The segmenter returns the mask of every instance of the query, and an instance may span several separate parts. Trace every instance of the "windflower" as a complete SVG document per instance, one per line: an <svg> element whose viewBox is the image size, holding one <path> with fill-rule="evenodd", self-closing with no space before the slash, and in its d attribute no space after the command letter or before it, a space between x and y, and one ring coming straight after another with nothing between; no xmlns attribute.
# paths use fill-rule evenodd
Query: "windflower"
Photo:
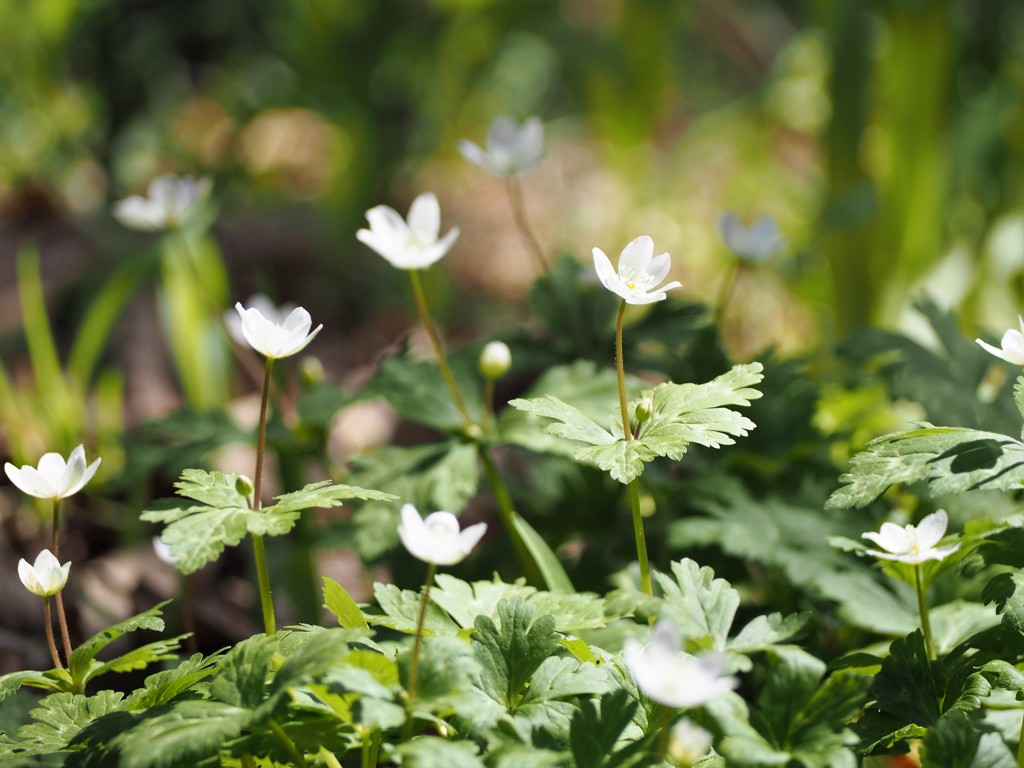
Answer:
<svg viewBox="0 0 1024 768"><path fill-rule="evenodd" d="M172 174L164 174L152 180L148 188L148 197L131 196L117 203L112 214L126 227L144 231L156 231L164 229L174 229L182 226L199 205L208 195L212 187L212 181L207 177L195 178L191 176L180 178Z"/></svg>
<svg viewBox="0 0 1024 768"><path fill-rule="evenodd" d="M703 654L697 657L691 656L682 651L682 638L677 627L667 620L661 620L654 627L650 642L645 648L631 638L624 643L623 658L640 691L653 701L675 709L701 705L734 689L738 684L736 677L724 676L725 656L721 654Z"/></svg>
<svg viewBox="0 0 1024 768"><path fill-rule="evenodd" d="M460 531L458 519L450 512L442 511L435 512L423 519L413 504L405 504L401 510L401 523L398 528L399 537L406 548L413 556L425 562L437 565L454 565L461 561L473 550L484 534L487 527L485 523L479 523Z"/></svg>
<svg viewBox="0 0 1024 768"><path fill-rule="evenodd" d="M667 754L678 766L692 766L707 755L712 745L712 738L710 732L686 719L682 719L672 727L670 733Z"/></svg>
<svg viewBox="0 0 1024 768"><path fill-rule="evenodd" d="M370 228L357 230L357 238L376 252L397 268L409 270L426 268L440 259L448 252L459 234L459 227L454 227L440 240L440 206L434 193L426 192L421 194L412 202L406 221L390 206L379 205L367 210L366 217Z"/></svg>
<svg viewBox="0 0 1024 768"><path fill-rule="evenodd" d="M276 359L291 356L304 349L322 328L322 324L310 333L311 318L308 312L302 307L293 308L285 317L280 310L271 311L269 318L257 307L244 308L239 301L235 306L241 321L242 336L251 347L269 359Z"/></svg>
<svg viewBox="0 0 1024 768"><path fill-rule="evenodd" d="M286 319L296 307L293 303L288 303L277 305L264 294L258 293L250 297L244 304L248 308L258 310L263 317L278 325L282 325ZM234 341L243 346L250 344L243 331L243 316L236 311L229 310L224 313L224 321L230 335Z"/></svg>
<svg viewBox="0 0 1024 768"><path fill-rule="evenodd" d="M512 361L510 348L504 342L493 341L486 344L482 350L479 360L479 369L486 379L495 380L501 378L510 369Z"/></svg>
<svg viewBox="0 0 1024 768"><path fill-rule="evenodd" d="M512 176L531 169L539 163L543 155L544 133L543 125L538 117L530 117L520 126L514 118L507 116L499 116L491 124L488 132L486 151L472 141L464 140L459 141L459 150L465 159L483 169L497 175Z"/></svg>
<svg viewBox="0 0 1024 768"><path fill-rule="evenodd" d="M102 459L97 458L92 464L86 466L84 447L80 444L71 453L66 463L62 455L52 452L44 454L40 459L37 468L25 465L19 469L9 462L5 463L5 471L11 482L23 492L36 498L59 500L75 494L87 484L95 474Z"/></svg>
<svg viewBox="0 0 1024 768"><path fill-rule="evenodd" d="M593 248L593 256L596 273L604 287L616 294L630 304L646 304L666 299L666 290L681 287L681 283L675 281L659 286L668 274L671 266L671 259L667 252L654 257L653 240L648 236L639 236L629 243L620 254L617 273L613 268L609 259L599 248Z"/></svg>
<svg viewBox="0 0 1024 768"><path fill-rule="evenodd" d="M885 551L867 550L868 554L883 559L918 565L928 560L941 560L953 553L959 548L959 544L935 547L945 534L948 523L947 513L940 509L922 519L918 526L911 524L902 527L888 522L882 524L880 531L863 533L862 537L875 543Z"/></svg>
<svg viewBox="0 0 1024 768"><path fill-rule="evenodd" d="M31 566L23 557L18 564L18 572L23 585L31 592L40 597L49 597L58 593L63 589L67 581L71 565L70 561L62 565L49 549L44 549L37 556L35 562Z"/></svg>
<svg viewBox="0 0 1024 768"><path fill-rule="evenodd" d="M975 341L984 349L995 356L1014 365L1024 365L1024 318L1018 317L1021 330L1008 329L1001 338L1000 348L996 348L979 338Z"/></svg>
<svg viewBox="0 0 1024 768"><path fill-rule="evenodd" d="M777 223L771 216L764 216L748 226L744 225L734 213L726 212L719 219L719 230L726 245L740 260L752 263L759 263L765 261L784 247L787 241L779 232Z"/></svg>

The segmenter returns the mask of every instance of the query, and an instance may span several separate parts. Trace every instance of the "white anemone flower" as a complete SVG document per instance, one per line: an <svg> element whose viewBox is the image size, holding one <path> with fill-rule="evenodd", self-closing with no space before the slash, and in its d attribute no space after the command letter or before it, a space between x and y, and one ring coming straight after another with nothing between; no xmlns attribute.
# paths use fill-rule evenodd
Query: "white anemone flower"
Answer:
<svg viewBox="0 0 1024 768"><path fill-rule="evenodd" d="M780 234L777 222L771 216L764 216L746 227L733 212L726 212L719 219L719 230L726 245L739 259L752 263L759 263L767 260L786 245L786 239Z"/></svg>
<svg viewBox="0 0 1024 768"><path fill-rule="evenodd" d="M429 191L421 194L413 201L406 220L389 206L379 205L367 210L366 217L371 228L357 230L357 238L376 252L397 268L409 270L426 268L440 259L449 251L459 234L459 227L454 227L440 240L440 208L436 196Z"/></svg>
<svg viewBox="0 0 1024 768"><path fill-rule="evenodd" d="M723 654L711 653L693 657L682 651L682 637L677 627L669 621L661 620L654 627L650 642L645 648L633 639L626 640L623 650L623 658L640 691L653 701L675 709L701 705L734 689L739 681L734 677L724 675L726 658Z"/></svg>
<svg viewBox="0 0 1024 768"><path fill-rule="evenodd" d="M180 178L172 174L164 174L152 180L149 185L147 197L131 196L117 203L112 214L127 228L145 231L156 231L181 227L212 189L212 181L207 177L195 178L191 176Z"/></svg>
<svg viewBox="0 0 1024 768"><path fill-rule="evenodd" d="M23 585L31 592L40 597L48 597L56 594L62 590L66 584L68 578L71 565L70 561L62 565L49 549L44 549L37 556L35 562L31 566L23 557L18 564L18 572Z"/></svg>
<svg viewBox="0 0 1024 768"><path fill-rule="evenodd" d="M259 293L250 297L245 303L246 307L258 310L266 319L278 325L283 325L288 316L296 309L296 305L292 303L277 305L266 295ZM250 344L243 331L243 317L236 311L230 310L224 313L224 320L230 335L234 341L243 346Z"/></svg>
<svg viewBox="0 0 1024 768"><path fill-rule="evenodd" d="M883 523L879 532L865 532L862 537L875 543L885 551L867 550L868 554L883 559L918 565L928 560L940 561L957 550L960 544L955 544L942 547L936 546L943 537L947 528L948 520L946 512L940 509L922 519L918 525L909 524L902 527L892 523Z"/></svg>
<svg viewBox="0 0 1024 768"><path fill-rule="evenodd" d="M269 359L276 359L291 356L304 349L322 328L322 324L310 333L312 322L309 313L302 307L293 308L285 317L280 310L271 311L269 318L257 307L244 308L239 301L235 306L241 321L241 331L246 342L254 349Z"/></svg>
<svg viewBox="0 0 1024 768"><path fill-rule="evenodd" d="M975 341L984 349L995 356L1014 365L1024 365L1024 318L1018 317L1021 330L1008 329L1002 337L999 349L979 338Z"/></svg>
<svg viewBox="0 0 1024 768"><path fill-rule="evenodd" d="M451 512L441 511L434 512L423 519L413 504L405 504L401 510L401 523L398 528L399 537L406 548L413 556L425 562L437 565L454 565L461 561L473 550L484 534L487 527L485 523L479 523L460 531L458 519Z"/></svg>
<svg viewBox="0 0 1024 768"><path fill-rule="evenodd" d="M492 173L503 176L513 176L529 170L538 165L543 155L544 137L543 124L538 117L530 117L520 125L514 118L507 116L499 116L491 124L487 135L486 150L471 141L463 140L459 141L459 150L465 159L483 169Z"/></svg>
<svg viewBox="0 0 1024 768"><path fill-rule="evenodd" d="M593 256L596 273L604 287L616 294L630 304L647 304L666 299L666 291L681 287L681 283L675 281L659 286L668 274L671 266L671 259L667 252L654 257L653 240L648 236L639 236L629 243L620 254L617 271L613 268L609 259L599 248L593 248Z"/></svg>
<svg viewBox="0 0 1024 768"><path fill-rule="evenodd" d="M98 457L93 463L87 466L83 445L78 445L71 453L67 461L58 453L52 452L44 454L40 459L36 468L25 464L19 469L9 462L5 463L4 469L10 481L23 492L36 498L58 500L71 496L83 488L94 476L101 461Z"/></svg>

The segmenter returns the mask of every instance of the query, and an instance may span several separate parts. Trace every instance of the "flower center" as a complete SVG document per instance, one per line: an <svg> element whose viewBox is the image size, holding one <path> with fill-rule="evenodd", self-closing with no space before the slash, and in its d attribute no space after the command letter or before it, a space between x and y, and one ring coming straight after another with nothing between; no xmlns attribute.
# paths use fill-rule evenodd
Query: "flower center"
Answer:
<svg viewBox="0 0 1024 768"><path fill-rule="evenodd" d="M639 271L632 267L619 265L619 277L629 291L634 292L646 292L653 286L655 281L651 275L647 272Z"/></svg>

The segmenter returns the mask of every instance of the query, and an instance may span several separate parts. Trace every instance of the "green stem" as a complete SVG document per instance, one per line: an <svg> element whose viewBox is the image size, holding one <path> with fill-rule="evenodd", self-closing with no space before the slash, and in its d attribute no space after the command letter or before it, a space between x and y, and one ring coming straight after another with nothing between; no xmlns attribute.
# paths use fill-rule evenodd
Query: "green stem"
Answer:
<svg viewBox="0 0 1024 768"><path fill-rule="evenodd" d="M653 591L639 496L639 481L635 479L629 483L629 496L642 588L645 594L653 596ZM616 360L619 400L624 436L627 441L634 439L630 425L626 393L623 348L623 319L627 301L623 300L620 304L616 322Z"/></svg>
<svg viewBox="0 0 1024 768"><path fill-rule="evenodd" d="M538 240L530 227L521 187L517 176L512 175L507 177L506 185L512 206L515 222L524 240L537 260L543 272L550 272L550 265Z"/></svg>
<svg viewBox="0 0 1024 768"><path fill-rule="evenodd" d="M482 445L478 445L478 453L484 466L486 475L498 508L499 516L516 553L517 557L529 583L535 586L541 586L544 581L538 565L530 554L515 524L516 512L509 492L487 448Z"/></svg>
<svg viewBox="0 0 1024 768"><path fill-rule="evenodd" d="M623 320L627 301L621 300L616 321L616 338L615 342L618 389L619 400L624 436L627 441L633 439L628 410L625 380L623 349Z"/></svg>
<svg viewBox="0 0 1024 768"><path fill-rule="evenodd" d="M376 768L378 763L378 759L381 740L381 733L379 729L374 728L370 730L368 737L364 738L361 754L361 768Z"/></svg>
<svg viewBox="0 0 1024 768"><path fill-rule="evenodd" d="M495 383L494 379L485 376L483 386L483 408L482 421L481 425L485 430L489 428L494 418L494 403Z"/></svg>
<svg viewBox="0 0 1024 768"><path fill-rule="evenodd" d="M66 659L70 659L72 649L64 606L61 592L57 592L55 596L55 602L57 609L57 617ZM51 530L51 551L59 562L59 534L61 499L53 499Z"/></svg>
<svg viewBox="0 0 1024 768"><path fill-rule="evenodd" d="M256 768L255 762L251 754L246 753L241 756L240 760L242 768Z"/></svg>
<svg viewBox="0 0 1024 768"><path fill-rule="evenodd" d="M253 509L257 511L261 508L261 496L266 437L268 404L274 358L267 358L261 398L256 465L253 489ZM276 633L276 621L269 580L263 535L253 534L253 546L265 633L269 636Z"/></svg>
<svg viewBox="0 0 1024 768"><path fill-rule="evenodd" d="M44 597L44 622L45 632L50 653L56 669L63 669L63 665L61 662L56 646L52 626L52 619L50 605L48 597Z"/></svg>
<svg viewBox="0 0 1024 768"><path fill-rule="evenodd" d="M720 326L725 314L726 310L744 269L745 265L737 261L724 279L714 309L714 319Z"/></svg>
<svg viewBox="0 0 1024 768"><path fill-rule="evenodd" d="M671 731L670 730L672 716L672 712L666 707L659 707L661 711L659 717L661 729L658 738L658 755L663 761L668 753L669 740Z"/></svg>
<svg viewBox="0 0 1024 768"><path fill-rule="evenodd" d="M268 724L270 729L285 750L289 755L297 768L309 768L301 752L284 730L274 719L269 719Z"/></svg>
<svg viewBox="0 0 1024 768"><path fill-rule="evenodd" d="M458 409L466 426L472 425L472 421L460 391L447 360L440 338L431 319L418 270L413 269L408 271L417 308L421 322L427 334L436 357L441 374L448 388L453 401Z"/></svg>
<svg viewBox="0 0 1024 768"><path fill-rule="evenodd" d="M419 658L422 644L422 632L429 601L429 595L436 569L436 564L429 563L425 584L420 604L416 632L412 654L408 685L407 687L408 697L411 702L414 697L416 688ZM411 729L411 718L406 723L407 729Z"/></svg>
<svg viewBox="0 0 1024 768"><path fill-rule="evenodd" d="M321 746L318 754L328 768L343 768L343 767L337 757L323 746Z"/></svg>
<svg viewBox="0 0 1024 768"><path fill-rule="evenodd" d="M927 602L922 577L920 564L914 564L916 588L921 626L927 656L929 660L935 660L935 654L933 649L931 632Z"/></svg>

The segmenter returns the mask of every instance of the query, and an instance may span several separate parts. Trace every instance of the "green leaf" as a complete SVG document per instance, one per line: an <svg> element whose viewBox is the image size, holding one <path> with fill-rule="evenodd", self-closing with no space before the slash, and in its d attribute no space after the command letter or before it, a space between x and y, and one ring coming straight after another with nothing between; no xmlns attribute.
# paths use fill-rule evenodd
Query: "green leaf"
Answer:
<svg viewBox="0 0 1024 768"><path fill-rule="evenodd" d="M346 628L368 628L368 623L356 603L346 590L334 580L328 577L322 577L323 583L323 597L327 608L337 617L339 625Z"/></svg>
<svg viewBox="0 0 1024 768"><path fill-rule="evenodd" d="M898 718L901 723L929 727L936 723L940 715L939 703L941 686L934 676L931 664L928 660L921 631L917 630L908 636L893 641L890 646L890 655L883 660L880 670L871 687L871 693L876 699L878 708Z"/></svg>
<svg viewBox="0 0 1024 768"><path fill-rule="evenodd" d="M32 722L19 729L18 735L22 742L18 747L36 754L42 754L63 751L83 728L96 719L121 708L123 693L106 690L89 697L77 694L59 693L45 697L31 713Z"/></svg>
<svg viewBox="0 0 1024 768"><path fill-rule="evenodd" d="M777 746L789 748L790 729L800 710L807 704L825 674L825 664L807 652L795 647L770 649L766 654L767 668L765 682L758 698L758 706L768 730L769 741Z"/></svg>
<svg viewBox="0 0 1024 768"><path fill-rule="evenodd" d="M663 608L661 613L663 617L672 619L688 642L697 642L699 649L725 651L727 637L740 601L738 592L724 579L716 579L710 566L701 567L689 558L671 564L674 580L663 574L654 574L662 592Z"/></svg>
<svg viewBox="0 0 1024 768"><path fill-rule="evenodd" d="M575 455L577 460L593 464L606 471L617 481L627 485L641 475L646 463L661 455L645 441L637 440L619 440L611 445L579 448Z"/></svg>
<svg viewBox="0 0 1024 768"><path fill-rule="evenodd" d="M631 697L627 691L620 689L602 697L597 701L590 700L584 702L580 710L574 715L570 729L570 746L577 766L588 766L588 768L604 768L610 765L622 765L614 760L613 751L622 733L631 722L638 705L637 701Z"/></svg>
<svg viewBox="0 0 1024 768"><path fill-rule="evenodd" d="M978 748L979 734L969 721L963 712L954 709L947 712L929 729L922 742L922 764L937 768L971 768Z"/></svg>
<svg viewBox="0 0 1024 768"><path fill-rule="evenodd" d="M247 710L222 702L198 700L180 702L161 714L147 718L117 739L122 758L121 765L133 768L174 768L187 765L198 765L204 760L217 756L223 745L240 736L250 719L250 714Z"/></svg>
<svg viewBox="0 0 1024 768"><path fill-rule="evenodd" d="M143 688L135 690L125 701L125 708L131 710L145 710L168 703L212 674L221 657L220 653L205 657L197 653L187 659L182 660L177 667L159 672L149 676L145 679Z"/></svg>
<svg viewBox="0 0 1024 768"><path fill-rule="evenodd" d="M997 611L1001 614L1003 626L1013 633L1024 633L1024 575L1019 570L1009 573L1001 573L992 578L982 591L982 599L987 603L996 603Z"/></svg>
<svg viewBox="0 0 1024 768"><path fill-rule="evenodd" d="M501 601L498 606L500 630L489 617L479 616L475 623L476 631L472 638L472 648L479 665L479 686L488 696L511 712L515 711L522 702L527 683L540 666L559 646L559 637L554 633L555 618L549 614L535 618L535 610L520 597Z"/></svg>
<svg viewBox="0 0 1024 768"><path fill-rule="evenodd" d="M371 608L363 612L368 622L373 625L386 627L410 634L417 632L421 594L407 590L402 590L395 585L375 583L374 588L375 599L381 613L377 613ZM461 628L437 605L432 600L428 605L423 626L424 634L457 634Z"/></svg>
<svg viewBox="0 0 1024 768"><path fill-rule="evenodd" d="M94 635L74 649L69 659L68 670L74 680L83 682L93 676L90 669L97 654L117 639L128 633L143 629L163 632L164 622L160 615L162 608L171 601L163 601L147 611L114 625Z"/></svg>
<svg viewBox="0 0 1024 768"><path fill-rule="evenodd" d="M399 497L388 493L341 484L334 484L330 481L322 481L316 483L308 484L301 490L275 497L277 503L271 506L265 507L260 511L266 513L277 514L295 512L312 508L329 508L340 506L344 500L353 499L385 501L395 501Z"/></svg>
<svg viewBox="0 0 1024 768"><path fill-rule="evenodd" d="M210 687L211 694L220 701L247 710L255 710L266 698L267 683L272 671L276 644L274 640L263 635L256 635L240 642L219 662L216 673Z"/></svg>
<svg viewBox="0 0 1024 768"><path fill-rule="evenodd" d="M402 744L396 749L396 753L401 756L401 764L403 768L484 768L484 764L477 756L478 749L472 742L453 741L431 736L422 736Z"/></svg>
<svg viewBox="0 0 1024 768"><path fill-rule="evenodd" d="M15 693L24 685L29 685L33 687L48 689L54 691L59 691L66 687L65 683L58 678L50 676L43 672L30 670L12 672L0 677L0 703Z"/></svg>
<svg viewBox="0 0 1024 768"><path fill-rule="evenodd" d="M764 650L791 639L805 628L812 618L810 611L786 616L779 613L760 615L751 620L727 645L730 651L743 654Z"/></svg>
<svg viewBox="0 0 1024 768"><path fill-rule="evenodd" d="M176 658L175 652L180 648L180 643L188 635L183 635L175 637L156 641L133 649L109 661L91 665L83 681L87 682L100 675L110 672L124 672L142 669L157 661L172 660Z"/></svg>
<svg viewBox="0 0 1024 768"><path fill-rule="evenodd" d="M405 420L429 426L447 432L460 430L463 425L463 417L451 399L446 385L437 366L431 362L413 360L407 357L389 356L380 364L373 379L360 394L360 398L383 396L392 408ZM468 409L473 419L478 419L481 409L478 392L479 388L473 371L469 370L468 361L454 358L451 362L453 374L459 384Z"/></svg>
<svg viewBox="0 0 1024 768"><path fill-rule="evenodd" d="M541 573L545 583L549 590L573 594L575 589L563 566L555 553L539 533L518 513L513 512L512 519L512 524Z"/></svg>
<svg viewBox="0 0 1024 768"><path fill-rule="evenodd" d="M1019 489L1024 478L1024 443L1002 434L952 427L937 427L924 423L915 428L886 435L871 441L851 459L850 471L840 477L841 487L832 494L825 506L831 510L866 506L893 484L927 482L930 493L936 496L957 494L976 489L1003 490Z"/></svg>
<svg viewBox="0 0 1024 768"><path fill-rule="evenodd" d="M612 445L618 438L606 430L578 409L551 395L541 397L529 399L518 398L510 401L508 405L537 417L551 419L557 422L546 427L546 432L561 438L583 442L592 445Z"/></svg>

